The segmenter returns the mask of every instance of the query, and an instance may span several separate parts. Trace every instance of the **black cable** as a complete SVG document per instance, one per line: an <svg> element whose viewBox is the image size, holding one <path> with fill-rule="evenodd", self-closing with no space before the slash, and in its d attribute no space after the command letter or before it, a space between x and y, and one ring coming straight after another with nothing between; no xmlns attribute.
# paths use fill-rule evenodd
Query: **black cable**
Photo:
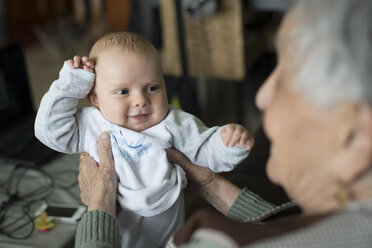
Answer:
<svg viewBox="0 0 372 248"><path fill-rule="evenodd" d="M54 190L55 186L53 178L46 172L40 168L26 165L17 165L12 171L10 175L7 179L1 186L8 199L0 204L0 233L12 239L26 239L31 236L35 228L34 225L34 217L30 213L31 205L38 202L46 200ZM43 175L48 181L46 185L37 188L25 194L22 194L20 186L28 170L33 170ZM17 206L21 207L22 212L21 215L16 218L5 225L2 225L6 219L7 214L10 209L14 210ZM27 227L29 227L28 233L22 230ZM17 235L17 232L22 233L21 235Z"/></svg>
<svg viewBox="0 0 372 248"><path fill-rule="evenodd" d="M19 203L28 204L22 207L23 214L11 222L4 226L0 227L0 234L6 235L7 237L15 239L25 239L31 236L35 228L34 225L34 218L29 213L30 208L29 207L32 203L44 200L52 193L55 188L69 189L76 186L78 182L77 180L77 171L73 170L66 170L57 174L73 172L75 174L74 178L76 178L71 184L64 186L60 185L56 186L54 181L50 175L42 169L35 167L24 165L19 165L14 168L6 181L1 185L2 189L8 195L8 200L0 205L0 224L3 223L7 213L10 208L14 209L14 207ZM44 175L49 180L49 184L31 191L26 194L21 195L20 188L21 183L28 170L34 170ZM20 236L14 235L17 231L27 227L27 225L31 227L28 232ZM22 219L25 223L20 223Z"/></svg>
<svg viewBox="0 0 372 248"><path fill-rule="evenodd" d="M11 176L9 176L7 180L2 184L0 184L0 187L5 189L6 186L10 181ZM11 170L13 171L9 174L12 175L13 175L14 172L16 168L15 167Z"/></svg>

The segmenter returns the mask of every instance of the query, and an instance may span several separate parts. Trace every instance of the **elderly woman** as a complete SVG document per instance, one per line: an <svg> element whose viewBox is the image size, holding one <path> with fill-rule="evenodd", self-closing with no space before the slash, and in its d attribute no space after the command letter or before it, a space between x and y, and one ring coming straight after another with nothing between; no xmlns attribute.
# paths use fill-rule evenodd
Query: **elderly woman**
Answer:
<svg viewBox="0 0 372 248"><path fill-rule="evenodd" d="M271 142L271 151L267 166L268 177L274 182L284 187L287 193L303 210L303 215L287 217L269 221L264 226L235 221L220 215L204 211L192 216L175 235L169 246L181 245L186 248L199 247L351 247L356 248L371 247L372 241L372 52L372 0L306 0L296 2L283 21L277 37L277 46L279 62L276 68L260 89L256 98L256 104L264 113L263 123L265 131ZM116 179L111 159L109 139L99 140L101 163L99 167L89 158L83 159L79 178L83 202L88 205L89 211L79 224L76 242L77 247L113 247L120 244L115 212ZM241 190L223 178L202 167L194 165L179 152L171 149L168 153L169 160L183 167L189 179L189 189L210 202L222 213L243 220L248 216L246 209L250 209L249 192L245 189Z"/></svg>

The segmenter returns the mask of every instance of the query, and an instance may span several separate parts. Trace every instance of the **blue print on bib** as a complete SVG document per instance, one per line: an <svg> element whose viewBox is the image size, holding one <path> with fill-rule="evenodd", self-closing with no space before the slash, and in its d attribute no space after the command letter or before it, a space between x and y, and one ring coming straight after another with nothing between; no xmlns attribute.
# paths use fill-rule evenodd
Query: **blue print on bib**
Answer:
<svg viewBox="0 0 372 248"><path fill-rule="evenodd" d="M144 143L146 138L146 136L139 138L137 142L132 142L128 143L123 134L121 130L119 135L112 135L115 140L118 147L117 151L121 154L117 154L123 157L128 161L130 161L137 160L143 156L148 153L148 149L152 146L152 143Z"/></svg>

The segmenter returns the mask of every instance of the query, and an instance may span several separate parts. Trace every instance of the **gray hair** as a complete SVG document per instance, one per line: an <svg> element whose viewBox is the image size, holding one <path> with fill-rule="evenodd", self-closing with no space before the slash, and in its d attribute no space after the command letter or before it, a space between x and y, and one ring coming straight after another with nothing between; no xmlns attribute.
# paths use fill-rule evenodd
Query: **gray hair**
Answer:
<svg viewBox="0 0 372 248"><path fill-rule="evenodd" d="M296 24L294 29L290 31L290 36L295 38L294 46L292 51L295 56L294 61L297 70L296 79L297 85L313 103L322 106L328 106L345 100L358 101L365 101L372 105L372 0L297 0L291 11L293 17Z"/></svg>

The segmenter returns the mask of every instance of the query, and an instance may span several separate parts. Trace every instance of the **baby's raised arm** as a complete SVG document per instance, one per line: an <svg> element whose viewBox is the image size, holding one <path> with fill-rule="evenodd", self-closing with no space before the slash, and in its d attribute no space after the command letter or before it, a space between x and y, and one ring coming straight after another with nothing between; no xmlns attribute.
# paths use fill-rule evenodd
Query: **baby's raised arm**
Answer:
<svg viewBox="0 0 372 248"><path fill-rule="evenodd" d="M65 153L77 153L82 151L82 144L80 138L84 130L82 128L86 123L85 119L86 111L78 111L78 104L79 100L85 98L93 88L95 76L94 71L94 63L86 57L75 56L73 60L66 60L59 74L59 78L53 82L48 92L43 97L38 110L35 122L35 136L43 143L54 150Z"/></svg>

